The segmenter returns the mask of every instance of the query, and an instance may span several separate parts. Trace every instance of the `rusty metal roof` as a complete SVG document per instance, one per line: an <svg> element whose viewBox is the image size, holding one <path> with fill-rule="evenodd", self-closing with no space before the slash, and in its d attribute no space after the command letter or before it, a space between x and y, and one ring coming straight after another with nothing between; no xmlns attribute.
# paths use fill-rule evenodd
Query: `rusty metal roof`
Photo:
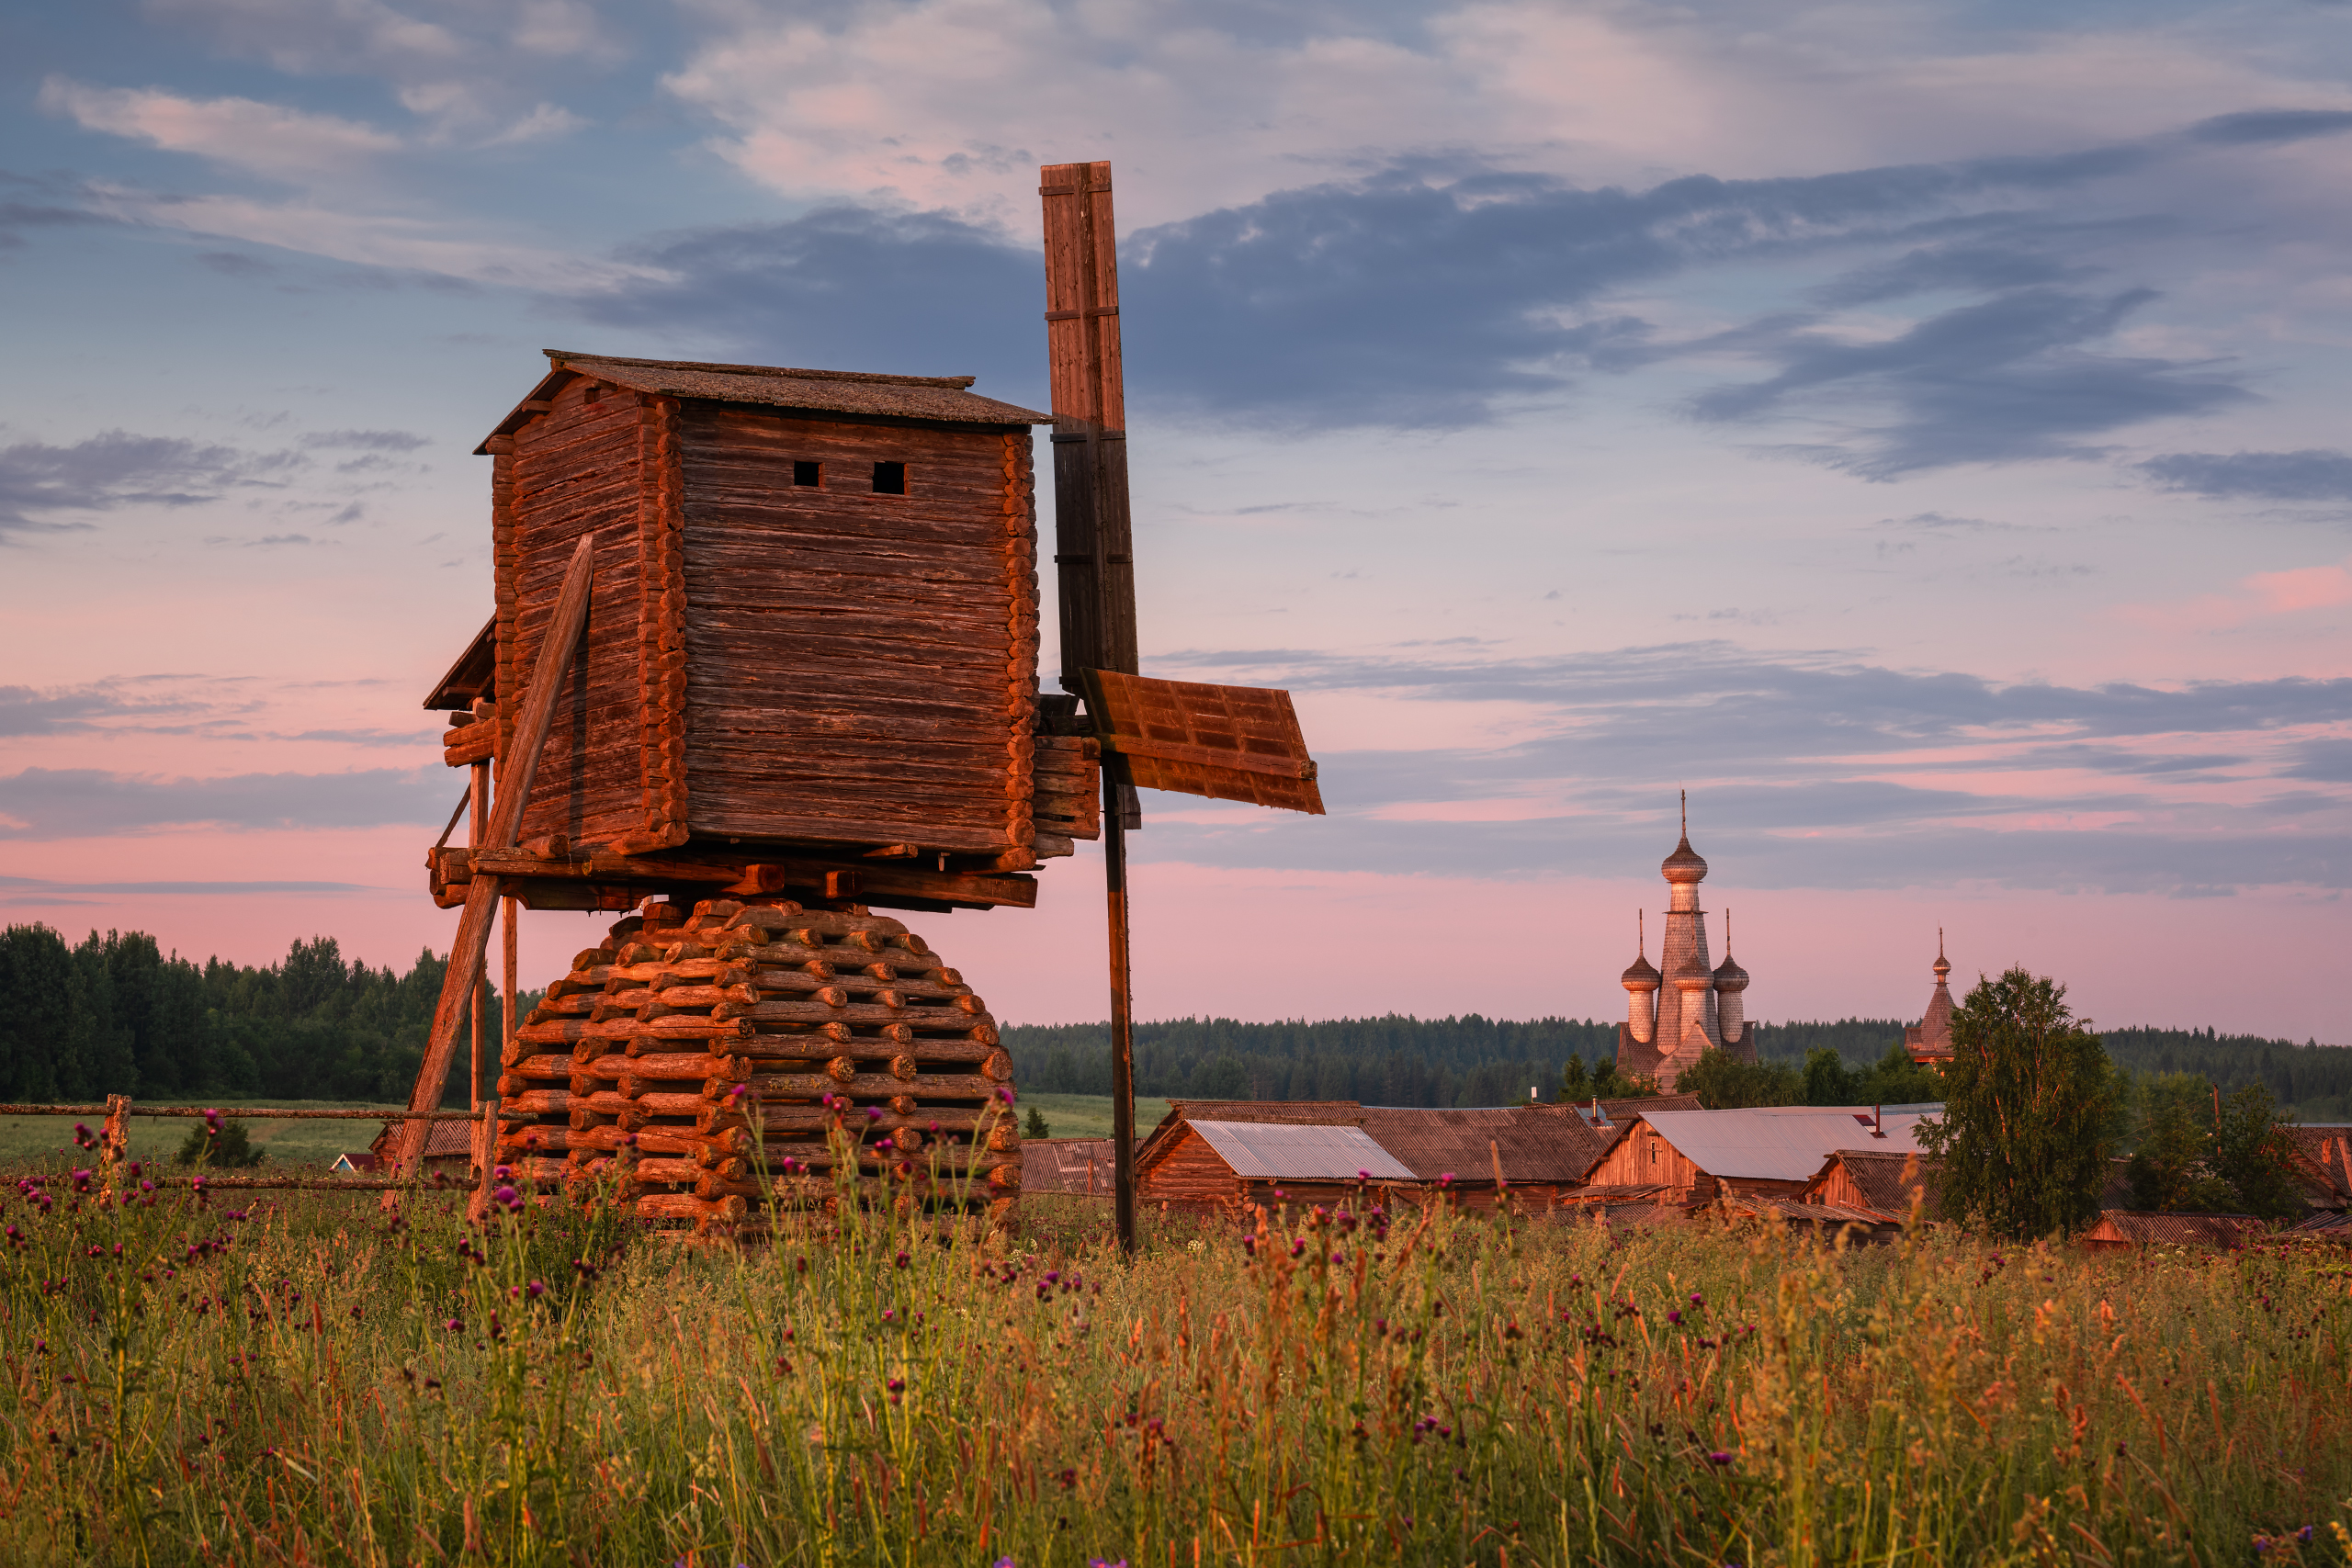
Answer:
<svg viewBox="0 0 2352 1568"><path fill-rule="evenodd" d="M640 393L824 413L1003 428L1052 423L1052 415L970 393L973 377L917 377L707 362L671 361L582 354L548 349L551 372L492 434L509 434L539 411L530 405L545 400L574 374Z"/></svg>
<svg viewBox="0 0 2352 1568"><path fill-rule="evenodd" d="M1579 1181L1606 1151L1611 1139L1577 1117L1551 1106L1471 1109L1364 1108L1361 1123L1363 1133L1424 1181L1449 1175L1468 1183L1493 1181L1498 1159L1508 1182L1572 1183Z"/></svg>
<svg viewBox="0 0 2352 1568"><path fill-rule="evenodd" d="M1239 1177L1269 1179L1413 1180L1416 1173L1400 1163L1357 1127L1323 1124L1191 1120L1189 1123Z"/></svg>

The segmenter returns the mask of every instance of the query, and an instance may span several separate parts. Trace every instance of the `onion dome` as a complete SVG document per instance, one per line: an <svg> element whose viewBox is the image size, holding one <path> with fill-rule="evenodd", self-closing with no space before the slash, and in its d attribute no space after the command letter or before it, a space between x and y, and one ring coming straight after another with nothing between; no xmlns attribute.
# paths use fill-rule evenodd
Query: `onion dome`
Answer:
<svg viewBox="0 0 2352 1568"><path fill-rule="evenodd" d="M1694 884L1703 879L1708 872L1708 863L1690 848L1686 832L1672 853L1662 862L1661 870L1666 881L1678 884Z"/></svg>
<svg viewBox="0 0 2352 1568"><path fill-rule="evenodd" d="M1668 978L1677 988L1688 992L1712 989L1714 983L1713 977L1694 949L1686 953L1674 966Z"/></svg>
<svg viewBox="0 0 2352 1568"><path fill-rule="evenodd" d="M1747 988L1750 982L1750 976L1727 953L1724 960L1713 973L1713 987L1719 992L1739 992Z"/></svg>
<svg viewBox="0 0 2352 1568"><path fill-rule="evenodd" d="M1627 991L1651 991L1659 988L1662 979L1660 974L1647 960L1645 956L1642 956L1623 972L1621 982Z"/></svg>
<svg viewBox="0 0 2352 1568"><path fill-rule="evenodd" d="M1943 933L1939 927L1939 955L1932 968L1939 984L1944 984L1952 967L1944 954Z"/></svg>

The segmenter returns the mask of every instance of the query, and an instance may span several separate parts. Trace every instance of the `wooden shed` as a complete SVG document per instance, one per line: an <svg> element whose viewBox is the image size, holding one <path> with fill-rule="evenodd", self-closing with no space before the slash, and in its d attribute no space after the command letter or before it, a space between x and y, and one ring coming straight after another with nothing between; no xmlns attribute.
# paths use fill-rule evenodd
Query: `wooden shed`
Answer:
<svg viewBox="0 0 2352 1568"><path fill-rule="evenodd" d="M1463 1206L1491 1208L1507 1201L1518 1212L1542 1212L1555 1207L1603 1156L1612 1138L1568 1107L1529 1105L1494 1108L1365 1108L1361 1124L1367 1135L1412 1171L1426 1191L1443 1190Z"/></svg>
<svg viewBox="0 0 2352 1568"><path fill-rule="evenodd" d="M1901 1152L1842 1148L1831 1154L1800 1195L1803 1202L1871 1213L1887 1222L1908 1222L1916 1197L1921 1203L1923 1219L1933 1220L1939 1217L1939 1187L1934 1157L1913 1151Z"/></svg>
<svg viewBox="0 0 2352 1568"><path fill-rule="evenodd" d="M507 753L516 705L578 540L594 536L594 592L511 852L486 868L514 878L530 907L629 908L651 885L937 909L1035 902L1028 869L1096 830L1094 742L1039 732L1037 581L1031 427L1050 416L972 393L970 380L549 353L550 370L478 448L492 457L495 617L427 700L460 719L445 740L452 766ZM458 903L473 867L465 851L440 851L433 863L436 897Z"/></svg>

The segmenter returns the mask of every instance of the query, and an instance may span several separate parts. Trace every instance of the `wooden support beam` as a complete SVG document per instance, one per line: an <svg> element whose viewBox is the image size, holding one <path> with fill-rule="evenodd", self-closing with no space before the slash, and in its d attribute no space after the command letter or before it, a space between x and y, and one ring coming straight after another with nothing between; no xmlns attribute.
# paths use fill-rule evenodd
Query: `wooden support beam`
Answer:
<svg viewBox="0 0 2352 1568"><path fill-rule="evenodd" d="M563 677L586 621L593 581L594 535L583 535L574 551L555 610L543 637L530 685L525 694L506 768L481 848L481 852L512 847L548 735ZM424 1057L408 1108L413 1113L431 1111L439 1100L469 998L481 976L501 887L498 876L476 874L468 886L467 900L452 948ZM412 1119L405 1123L394 1172L413 1172L420 1168L427 1130L426 1122Z"/></svg>

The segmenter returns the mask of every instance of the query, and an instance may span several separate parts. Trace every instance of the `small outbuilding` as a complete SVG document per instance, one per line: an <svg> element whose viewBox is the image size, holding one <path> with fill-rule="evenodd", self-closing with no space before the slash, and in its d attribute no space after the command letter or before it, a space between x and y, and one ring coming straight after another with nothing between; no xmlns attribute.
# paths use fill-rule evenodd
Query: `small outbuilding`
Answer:
<svg viewBox="0 0 2352 1568"><path fill-rule="evenodd" d="M1108 1138L1023 1139L1021 1147L1023 1161L1021 1190L1025 1196L1046 1195L1088 1197L1109 1201L1114 1190L1114 1142Z"/></svg>
<svg viewBox="0 0 2352 1568"><path fill-rule="evenodd" d="M1800 1202L1869 1213L1886 1223L1907 1223L1916 1200L1920 1202L1922 1217L1931 1220L1939 1216L1939 1188L1934 1157L1918 1153L1870 1149L1840 1149L1831 1154L1800 1195Z"/></svg>
<svg viewBox="0 0 2352 1568"><path fill-rule="evenodd" d="M475 1123L458 1121L434 1121L427 1123L427 1135L421 1168L427 1172L438 1172L448 1178L471 1181L474 1177L472 1137ZM367 1156L351 1156L354 1161L365 1157L374 1162L369 1168L390 1169L395 1162L403 1122L389 1120L372 1143Z"/></svg>
<svg viewBox="0 0 2352 1568"><path fill-rule="evenodd" d="M1354 1122L1229 1121L1172 1112L1137 1153L1136 1165L1137 1201L1193 1213L1235 1212L1261 1202L1337 1203L1349 1201L1371 1186L1384 1191L1418 1184L1415 1173L1375 1143Z"/></svg>

